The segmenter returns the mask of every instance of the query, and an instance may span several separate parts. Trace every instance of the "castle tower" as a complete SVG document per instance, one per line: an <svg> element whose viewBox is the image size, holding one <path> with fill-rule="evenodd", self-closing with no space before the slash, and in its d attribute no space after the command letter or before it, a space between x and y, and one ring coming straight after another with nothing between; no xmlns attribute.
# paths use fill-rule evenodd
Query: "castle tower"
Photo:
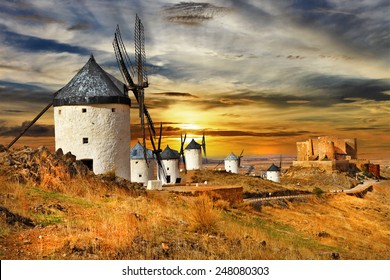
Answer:
<svg viewBox="0 0 390 280"><path fill-rule="evenodd" d="M162 163L165 168L167 177L165 178L160 178L161 176L160 172L157 172L158 178L160 180L161 180L163 185L170 184L175 184L176 182L180 177L179 163L180 155L176 150L172 150L167 144L167 146L161 154L162 162Z"/></svg>
<svg viewBox="0 0 390 280"><path fill-rule="evenodd" d="M273 164L267 169L266 173L266 177L267 179L268 180L280 183L280 168L278 167L274 164Z"/></svg>
<svg viewBox="0 0 390 280"><path fill-rule="evenodd" d="M186 165L186 169L189 170L200 170L202 166L202 149L201 151L202 146L196 142L194 141L196 140L192 139L185 149L184 154L185 152Z"/></svg>
<svg viewBox="0 0 390 280"><path fill-rule="evenodd" d="M233 152L229 154L230 155L226 157L224 161L225 169L226 172L236 173L237 175L239 168L239 159Z"/></svg>
<svg viewBox="0 0 390 280"><path fill-rule="evenodd" d="M125 85L104 71L96 62L92 55L85 65L67 85L60 90L53 100L55 129L55 148L74 154L78 160L81 160L91 168L96 175L115 171L115 175L130 180L130 150L129 146L130 140L130 102Z"/></svg>
<svg viewBox="0 0 390 280"><path fill-rule="evenodd" d="M146 186L149 180L153 180L154 174L154 168L155 164L153 152L147 148L146 152L146 156L147 160L145 160L144 151L144 147L138 141L137 144L131 149L130 154L130 164L131 178L131 182L143 183L144 186Z"/></svg>

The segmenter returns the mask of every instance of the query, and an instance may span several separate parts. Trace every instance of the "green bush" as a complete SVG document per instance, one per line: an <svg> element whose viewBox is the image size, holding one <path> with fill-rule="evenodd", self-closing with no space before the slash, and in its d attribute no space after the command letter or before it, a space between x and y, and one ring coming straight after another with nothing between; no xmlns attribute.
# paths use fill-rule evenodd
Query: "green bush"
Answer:
<svg viewBox="0 0 390 280"><path fill-rule="evenodd" d="M324 192L321 188L317 187L315 187L312 192L316 195L319 196L323 194Z"/></svg>

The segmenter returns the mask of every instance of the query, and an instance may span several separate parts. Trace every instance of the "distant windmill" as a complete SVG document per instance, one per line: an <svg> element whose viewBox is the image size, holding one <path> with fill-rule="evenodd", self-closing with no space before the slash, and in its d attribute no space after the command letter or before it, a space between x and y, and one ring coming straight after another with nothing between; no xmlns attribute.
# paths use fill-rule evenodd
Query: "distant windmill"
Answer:
<svg viewBox="0 0 390 280"><path fill-rule="evenodd" d="M145 41L143 25L137 14L136 16L135 27L135 66L132 64L127 52L121 36L119 27L118 25L114 36L113 45L119 68L124 79L127 84L128 89L132 91L139 106L139 111L140 123L142 134L143 147L146 147L145 118L146 117L151 141L153 148L153 152L156 156L156 159L159 167L158 171L164 173L159 175L166 178L166 171L163 165L161 155L161 133L162 129L160 125L160 135L158 147L157 149L153 140L156 136L156 133L152 119L144 103L144 89L149 86L146 68ZM137 83L134 82L132 76L137 76ZM144 149L144 158L147 159L146 149Z"/></svg>

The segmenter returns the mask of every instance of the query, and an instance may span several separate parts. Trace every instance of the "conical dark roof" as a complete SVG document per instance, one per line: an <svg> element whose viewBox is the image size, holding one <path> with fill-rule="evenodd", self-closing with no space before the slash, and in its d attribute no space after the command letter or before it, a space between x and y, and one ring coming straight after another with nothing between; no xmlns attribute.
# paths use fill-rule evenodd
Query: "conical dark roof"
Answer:
<svg viewBox="0 0 390 280"><path fill-rule="evenodd" d="M273 163L267 170L268 171L280 171L280 168Z"/></svg>
<svg viewBox="0 0 390 280"><path fill-rule="evenodd" d="M193 138L190 143L187 145L185 149L187 150L192 149L198 149L200 150L202 146L196 142L195 141Z"/></svg>
<svg viewBox="0 0 390 280"><path fill-rule="evenodd" d="M239 158L232 152L224 159L228 161L229 160L237 160L238 162Z"/></svg>
<svg viewBox="0 0 390 280"><path fill-rule="evenodd" d="M91 55L90 59L84 66L72 79L67 85L63 87L55 97L53 101L54 106L72 105L95 104L126 104L130 105L130 100L124 87L124 84L107 73L97 64L93 56Z"/></svg>
<svg viewBox="0 0 390 280"><path fill-rule="evenodd" d="M167 144L167 146L161 154L161 158L164 159L179 159L180 157L180 153L179 155L178 151L171 149Z"/></svg>
<svg viewBox="0 0 390 280"><path fill-rule="evenodd" d="M143 160L145 159L144 154L144 147L140 144L139 140L136 145L131 149L130 154L130 158L136 160ZM152 150L146 149L146 153L147 159L153 159L154 157Z"/></svg>

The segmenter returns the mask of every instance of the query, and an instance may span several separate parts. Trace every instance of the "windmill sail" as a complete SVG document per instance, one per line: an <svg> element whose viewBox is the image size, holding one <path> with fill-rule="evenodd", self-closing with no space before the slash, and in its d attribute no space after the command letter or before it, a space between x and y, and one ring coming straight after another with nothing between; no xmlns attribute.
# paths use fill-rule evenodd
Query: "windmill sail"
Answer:
<svg viewBox="0 0 390 280"><path fill-rule="evenodd" d="M156 159L161 171L159 172L163 172L162 176L166 178L166 172L162 162L160 145L161 141L161 126L160 129L160 136L158 149L156 147L154 141L156 134L155 128L151 117L144 103L144 88L149 87L146 68L145 43L144 28L140 18L136 15L135 27L134 31L135 37L135 65L132 64L127 52L120 33L119 26L117 28L114 36L113 45L119 68L123 77L127 84L128 89L132 91L135 97L139 107L140 124L142 133L143 145L146 148L146 126L144 118L146 117L148 130L150 135L150 139ZM137 77L137 81L135 84L133 77ZM147 157L145 148L144 150L144 157Z"/></svg>
<svg viewBox="0 0 390 280"><path fill-rule="evenodd" d="M183 139L183 136L181 132L181 134L181 145L180 154L182 157L182 159L184 167L185 174L187 174L187 170L185 157L184 152L184 146L186 139L187 135L185 134Z"/></svg>
<svg viewBox="0 0 390 280"><path fill-rule="evenodd" d="M203 131L202 142L202 147L205 159L205 162L208 163L206 151L206 146L205 135Z"/></svg>

